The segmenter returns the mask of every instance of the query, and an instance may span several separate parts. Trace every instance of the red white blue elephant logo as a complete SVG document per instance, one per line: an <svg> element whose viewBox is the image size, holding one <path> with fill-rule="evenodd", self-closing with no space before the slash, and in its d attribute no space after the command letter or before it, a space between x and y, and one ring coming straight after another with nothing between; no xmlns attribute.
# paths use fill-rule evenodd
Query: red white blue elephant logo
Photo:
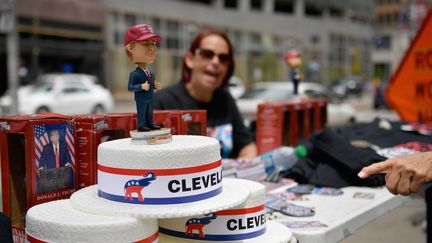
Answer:
<svg viewBox="0 0 432 243"><path fill-rule="evenodd" d="M140 201L144 201L144 197L142 195L142 191L146 186L150 185L152 181L156 179L156 177L153 172L149 172L144 178L137 180L130 180L125 183L124 187L125 199L128 199L133 200L132 194L135 193L138 195L138 200Z"/></svg>
<svg viewBox="0 0 432 243"><path fill-rule="evenodd" d="M217 216L215 213L212 213L205 215L205 217L199 218L192 218L188 220L185 224L186 233L186 237L189 234L194 237L193 230L197 230L199 233L199 238L204 238L205 236L204 232L203 231L203 227L207 225L217 218Z"/></svg>

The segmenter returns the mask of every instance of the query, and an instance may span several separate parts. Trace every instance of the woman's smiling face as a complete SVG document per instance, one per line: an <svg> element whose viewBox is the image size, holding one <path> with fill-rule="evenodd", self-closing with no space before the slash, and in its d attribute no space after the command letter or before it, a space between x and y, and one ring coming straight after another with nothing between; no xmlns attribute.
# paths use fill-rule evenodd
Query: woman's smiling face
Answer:
<svg viewBox="0 0 432 243"><path fill-rule="evenodd" d="M223 81L227 74L229 63L229 47L225 40L221 37L216 35L210 35L202 39L200 47L196 51L194 54L190 53L186 57L186 64L191 70L191 82L203 89L214 91L222 85Z"/></svg>

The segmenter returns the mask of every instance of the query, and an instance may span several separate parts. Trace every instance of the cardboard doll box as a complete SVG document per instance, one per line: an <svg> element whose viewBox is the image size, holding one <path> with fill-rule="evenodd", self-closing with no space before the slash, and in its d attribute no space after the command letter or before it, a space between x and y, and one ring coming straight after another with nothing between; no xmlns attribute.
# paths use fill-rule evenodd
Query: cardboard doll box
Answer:
<svg viewBox="0 0 432 243"><path fill-rule="evenodd" d="M153 113L153 120L154 124L158 125L162 127L169 128L171 127L171 110L154 110ZM133 129L131 130L137 130L137 113L132 113L133 115Z"/></svg>
<svg viewBox="0 0 432 243"><path fill-rule="evenodd" d="M154 115L153 119L155 124L171 129L171 135L200 135L207 136L207 121L206 110L154 110ZM136 114L135 116L135 125L136 123Z"/></svg>
<svg viewBox="0 0 432 243"><path fill-rule="evenodd" d="M328 100L324 99L319 99L318 102L318 107L320 120L317 126L318 126L318 130L321 130L327 126L328 122Z"/></svg>
<svg viewBox="0 0 432 243"><path fill-rule="evenodd" d="M207 121L206 110L170 110L171 132L174 135L200 135L207 136Z"/></svg>
<svg viewBox="0 0 432 243"><path fill-rule="evenodd" d="M169 110L154 110L153 113L153 117L154 123L162 127L169 128L171 128L171 111ZM136 125L136 120L135 123ZM136 116L135 117L136 119Z"/></svg>
<svg viewBox="0 0 432 243"><path fill-rule="evenodd" d="M314 121L310 118L312 118L311 114L312 112L312 104L310 100L303 100L299 101L296 101L284 103L288 106L288 109L294 109L294 115L296 116L297 124L297 133L292 145L296 145L299 140L310 136L312 129Z"/></svg>
<svg viewBox="0 0 432 243"><path fill-rule="evenodd" d="M137 113L127 112L123 112L125 113L118 112L120 113L109 113L103 114L106 116L107 122L110 126L110 127L114 127L119 129L123 128L123 129L125 133L125 137L130 137L130 131L135 130L136 128L136 122L134 122L134 117Z"/></svg>
<svg viewBox="0 0 432 243"><path fill-rule="evenodd" d="M79 186L80 188L89 186L97 183L97 149L99 144L106 141L130 137L130 131L133 130L133 113L109 113L107 114L96 114L80 115L74 116L74 121L76 125L78 159L79 179Z"/></svg>
<svg viewBox="0 0 432 243"><path fill-rule="evenodd" d="M285 136L284 131L284 127L286 126L294 128L293 123L295 122L290 119L294 116L285 116L285 112L287 111L286 106L282 103L269 102L258 105L257 119L256 130L256 141L258 150L258 154L262 154L275 148L279 147L283 145Z"/></svg>
<svg viewBox="0 0 432 243"><path fill-rule="evenodd" d="M35 205L49 201L68 198L77 188L77 162L75 124L70 116L49 113L42 115L27 115L0 117L0 143L1 165L2 199L3 213L12 219L14 242L24 242L25 215L28 209ZM59 140L59 144L55 143L54 140ZM55 147L57 152L57 157L54 152Z"/></svg>

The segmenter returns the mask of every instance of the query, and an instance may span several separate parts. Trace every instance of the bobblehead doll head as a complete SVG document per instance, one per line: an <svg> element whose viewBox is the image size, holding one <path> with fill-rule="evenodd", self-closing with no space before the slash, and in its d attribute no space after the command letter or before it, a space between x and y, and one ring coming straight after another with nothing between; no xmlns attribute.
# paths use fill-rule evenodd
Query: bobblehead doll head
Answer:
<svg viewBox="0 0 432 243"><path fill-rule="evenodd" d="M140 65L144 65L153 63L155 59L157 54L157 50L156 46L161 40L160 36L154 33L152 27L146 24L139 24L129 28L124 37L125 50L127 55L133 63Z"/></svg>
<svg viewBox="0 0 432 243"><path fill-rule="evenodd" d="M148 39L150 40L142 41L138 41L129 43L126 47L126 50L127 54L133 63L138 64L149 64L153 63L155 59L157 54L156 41L152 39Z"/></svg>
<svg viewBox="0 0 432 243"><path fill-rule="evenodd" d="M294 50L290 50L284 55L284 59L287 64L290 68L295 69L301 66L302 62L300 53Z"/></svg>

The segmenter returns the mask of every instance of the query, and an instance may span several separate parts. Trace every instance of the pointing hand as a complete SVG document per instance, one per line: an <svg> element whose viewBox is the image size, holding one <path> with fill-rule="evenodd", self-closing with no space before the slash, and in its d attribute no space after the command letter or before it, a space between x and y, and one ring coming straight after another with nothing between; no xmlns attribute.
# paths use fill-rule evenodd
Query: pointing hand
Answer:
<svg viewBox="0 0 432 243"><path fill-rule="evenodd" d="M359 174L359 178L366 178L374 174L385 173L386 186L391 193L396 194L407 195L416 192L420 190L421 185L432 180L432 152L424 152L422 153L417 153L407 156L389 159L385 161L373 164L362 169Z"/></svg>

